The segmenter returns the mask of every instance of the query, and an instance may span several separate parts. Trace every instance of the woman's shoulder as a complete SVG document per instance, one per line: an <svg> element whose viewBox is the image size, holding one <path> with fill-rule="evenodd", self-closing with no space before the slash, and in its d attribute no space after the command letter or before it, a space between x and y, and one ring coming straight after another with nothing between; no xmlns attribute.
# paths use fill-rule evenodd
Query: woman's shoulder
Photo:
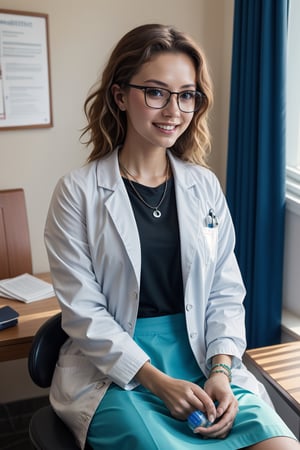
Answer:
<svg viewBox="0 0 300 450"><path fill-rule="evenodd" d="M67 200L68 199L71 201L76 203L77 201L81 202L85 197L89 196L89 192L94 191L97 185L97 169L98 161L92 161L94 162L87 163L80 167L73 169L61 176L56 185L54 192L54 197Z"/></svg>
<svg viewBox="0 0 300 450"><path fill-rule="evenodd" d="M214 188L218 188L220 183L215 173L208 167L202 166L198 164L182 160L176 157L172 156L171 157L174 163L182 177L187 180L188 183L199 185L210 185Z"/></svg>
<svg viewBox="0 0 300 450"><path fill-rule="evenodd" d="M199 165L200 164L190 164L190 169L195 176L200 178L209 180L210 181L217 181L217 177L216 175L211 168Z"/></svg>
<svg viewBox="0 0 300 450"><path fill-rule="evenodd" d="M66 173L59 179L57 185L69 189L86 189L90 186L96 186L97 180L97 171L98 161L93 161L83 165L80 167L73 169Z"/></svg>
<svg viewBox="0 0 300 450"><path fill-rule="evenodd" d="M61 178L61 182L65 184L69 184L81 186L87 189L90 187L95 188L103 182L104 184L108 183L109 185L112 184L116 177L116 167L118 167L117 160L117 151L113 151L103 157L86 163L82 166L76 169L72 170Z"/></svg>
<svg viewBox="0 0 300 450"><path fill-rule="evenodd" d="M99 161L93 161L71 170L63 175L60 179L64 182L68 182L85 183L92 181L91 180L95 175L97 170L98 162Z"/></svg>

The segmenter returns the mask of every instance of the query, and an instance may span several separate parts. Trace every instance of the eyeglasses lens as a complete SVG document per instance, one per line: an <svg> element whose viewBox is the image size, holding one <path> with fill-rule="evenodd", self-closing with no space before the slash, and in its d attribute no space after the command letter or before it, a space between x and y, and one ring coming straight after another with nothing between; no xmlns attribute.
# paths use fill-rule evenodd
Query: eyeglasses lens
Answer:
<svg viewBox="0 0 300 450"><path fill-rule="evenodd" d="M185 91L178 93L173 94L177 96L177 102L179 107L182 112L194 112L198 110L201 106L202 102L202 96L200 92L196 91ZM147 88L145 91L145 96L146 104L150 107L158 109L164 108L168 103L172 94L167 90L163 89L159 89Z"/></svg>

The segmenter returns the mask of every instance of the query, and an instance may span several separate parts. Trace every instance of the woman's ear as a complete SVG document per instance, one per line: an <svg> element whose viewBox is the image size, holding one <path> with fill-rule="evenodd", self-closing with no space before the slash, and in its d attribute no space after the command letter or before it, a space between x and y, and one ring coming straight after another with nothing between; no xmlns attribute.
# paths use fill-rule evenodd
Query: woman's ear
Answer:
<svg viewBox="0 0 300 450"><path fill-rule="evenodd" d="M125 111L126 109L125 95L123 90L122 90L118 84L114 84L111 88L111 91L114 98L115 102L121 111Z"/></svg>

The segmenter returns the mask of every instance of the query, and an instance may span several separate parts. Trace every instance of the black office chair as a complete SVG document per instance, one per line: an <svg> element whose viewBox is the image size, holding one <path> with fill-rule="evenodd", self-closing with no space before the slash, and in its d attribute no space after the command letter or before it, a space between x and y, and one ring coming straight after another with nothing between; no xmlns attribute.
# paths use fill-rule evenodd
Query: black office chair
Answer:
<svg viewBox="0 0 300 450"><path fill-rule="evenodd" d="M46 388L50 386L53 374L58 357L60 348L68 337L61 327L61 312L46 321L40 328L34 337L28 360L28 369L33 382L40 387ZM78 450L79 448L72 433L55 413L51 405L38 409L32 416L29 426L29 437L34 448L40 450Z"/></svg>

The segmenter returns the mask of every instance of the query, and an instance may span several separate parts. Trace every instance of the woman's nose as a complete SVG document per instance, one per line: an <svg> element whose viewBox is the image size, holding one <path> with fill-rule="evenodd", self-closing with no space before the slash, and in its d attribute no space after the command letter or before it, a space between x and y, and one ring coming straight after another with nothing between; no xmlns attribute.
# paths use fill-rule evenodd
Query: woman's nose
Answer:
<svg viewBox="0 0 300 450"><path fill-rule="evenodd" d="M169 100L167 104L163 109L163 112L167 114L168 115L180 114L180 110L178 105L177 94L171 94Z"/></svg>

